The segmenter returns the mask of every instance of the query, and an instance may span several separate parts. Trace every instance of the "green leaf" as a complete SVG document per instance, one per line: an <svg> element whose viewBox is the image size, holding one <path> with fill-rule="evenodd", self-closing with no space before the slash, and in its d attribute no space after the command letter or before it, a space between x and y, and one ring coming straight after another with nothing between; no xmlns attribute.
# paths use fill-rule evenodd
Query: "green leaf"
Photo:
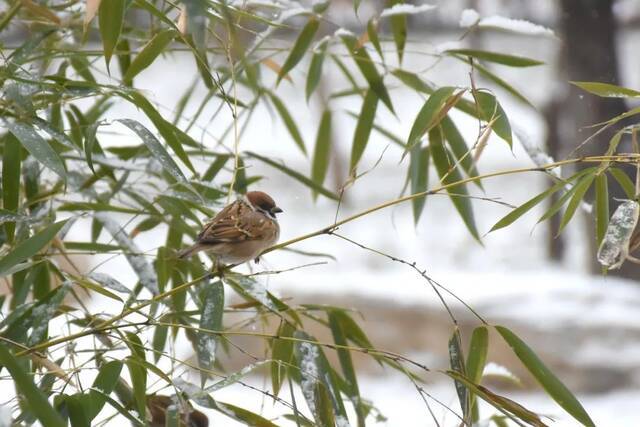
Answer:
<svg viewBox="0 0 640 427"><path fill-rule="evenodd" d="M91 420L97 416L106 402L105 396L108 396L115 388L120 379L120 375L123 365L121 361L117 360L113 360L105 363L101 366L99 372L94 381L90 393L95 402L92 413L90 418Z"/></svg>
<svg viewBox="0 0 640 427"><path fill-rule="evenodd" d="M271 377L273 394L277 396L280 390L282 384L285 378L285 374L289 369L294 360L293 349L293 341L286 339L274 339L272 343L271 352L271 358L274 362L271 366ZM278 328L277 337L288 338L293 336L295 329L289 322L282 322Z"/></svg>
<svg viewBox="0 0 640 427"><path fill-rule="evenodd" d="M91 415L94 411L94 400L91 395L82 393L76 393L76 394L65 396L64 399L69 415L70 423L72 427L90 427L92 418Z"/></svg>
<svg viewBox="0 0 640 427"><path fill-rule="evenodd" d="M176 31L172 29L166 29L158 33L144 45L140 52L131 63L122 79L126 81L130 81L142 71L151 65L156 58L158 57L177 35Z"/></svg>
<svg viewBox="0 0 640 427"><path fill-rule="evenodd" d="M466 370L459 329L455 327L454 331L449 341L448 346L450 362L451 368L462 376L466 377ZM471 413L470 412L470 398L468 390L463 383L454 380L456 390L461 407L463 418L467 424L470 424Z"/></svg>
<svg viewBox="0 0 640 427"><path fill-rule="evenodd" d="M420 140L428 131L439 123L437 119L439 113L449 97L454 93L455 89L454 87L441 87L434 92L427 100L418 113L411 128L407 144L407 150L418 144Z"/></svg>
<svg viewBox="0 0 640 427"><path fill-rule="evenodd" d="M580 403L570 391L544 364L525 342L524 342L510 330L502 326L494 326L497 331L511 348L523 364L536 379L548 394L564 409L577 420L587 427L595 427L594 423L589 416Z"/></svg>
<svg viewBox="0 0 640 427"><path fill-rule="evenodd" d="M593 182L595 177L595 173L591 173L586 176L582 178L576 183L575 187L575 191L568 204L560 223L558 234L559 234L570 221L575 213L575 212L582 201L587 191L590 187Z"/></svg>
<svg viewBox="0 0 640 427"><path fill-rule="evenodd" d="M429 132L429 136L431 155L435 166L441 179L446 175L448 176L441 182L444 184L454 183L463 179L457 167L449 164L449 156L443 142L441 129L438 127L433 129ZM456 209L462 218L472 236L480 243L480 238L476 226L471 201L468 197L468 192L465 185L460 185L446 188Z"/></svg>
<svg viewBox="0 0 640 427"><path fill-rule="evenodd" d="M99 10L99 26L102 39L107 70L109 70L109 65L114 49L117 44L119 38L123 27L127 0L109 0L101 2Z"/></svg>
<svg viewBox="0 0 640 427"><path fill-rule="evenodd" d="M390 96L383 81L383 77L379 74L373 61L364 46L357 46L358 42L354 35L342 35L342 39L350 54L371 88L378 96L381 101L388 107L391 112L395 114Z"/></svg>
<svg viewBox="0 0 640 427"><path fill-rule="evenodd" d="M66 423L50 404L46 396L34 383L31 375L24 370L23 366L7 348L4 343L0 343L0 365L5 367L11 376L18 390L25 398L23 402L31 409L31 413L36 416L43 425L49 427L66 427Z"/></svg>
<svg viewBox="0 0 640 427"><path fill-rule="evenodd" d="M378 22L376 18L372 17L367 24L367 35L369 39L373 45L381 59L385 60L383 54L381 47L378 34Z"/></svg>
<svg viewBox="0 0 640 427"><path fill-rule="evenodd" d="M93 163L92 155L94 150L94 145L96 141L96 137L97 129L101 123L97 122L88 126L85 131L84 146L85 159L91 171L95 174Z"/></svg>
<svg viewBox="0 0 640 427"><path fill-rule="evenodd" d="M494 95L487 92L478 91L474 93L478 104L480 115L483 121L490 122L495 119L492 129L497 135L508 143L511 148L512 144L512 133L508 117Z"/></svg>
<svg viewBox="0 0 640 427"><path fill-rule="evenodd" d="M376 113L378 101L378 98L373 90L368 90L363 101L361 110L357 122L352 145L350 165L350 170L354 170L364 152L370 136Z"/></svg>
<svg viewBox="0 0 640 427"><path fill-rule="evenodd" d="M611 174L621 187L625 193L628 199L632 200L636 198L635 189L635 185L629 177L625 172L618 168L609 168L608 170L610 174Z"/></svg>
<svg viewBox="0 0 640 427"><path fill-rule="evenodd" d="M401 65L402 61L407 37L407 18L405 14L393 14L389 19L398 57L398 61ZM389 0L387 3L387 7L392 7L397 4L402 4L405 0Z"/></svg>
<svg viewBox="0 0 640 427"><path fill-rule="evenodd" d="M471 49L451 49L444 52L451 55L461 55L499 64L515 67L526 67L544 65L543 61L536 60L529 58L488 51Z"/></svg>
<svg viewBox="0 0 640 427"><path fill-rule="evenodd" d="M575 174L571 177L565 180L556 183L550 188L534 197L512 211L501 219L491 228L490 232L506 227L515 221L538 204L547 197L563 188L569 183L589 172L589 170L585 170Z"/></svg>
<svg viewBox="0 0 640 427"><path fill-rule="evenodd" d="M221 412L221 413L239 421L249 426L262 427L278 427L277 425L262 416L237 406L227 403L219 402L218 400L216 409Z"/></svg>
<svg viewBox="0 0 640 427"><path fill-rule="evenodd" d="M410 164L409 169L411 188L411 193L414 194L427 191L428 186L428 182L430 150L429 147L422 148L417 144L410 149ZM417 224L422 213L426 200L426 195L424 196L412 199L413 212L415 225Z"/></svg>
<svg viewBox="0 0 640 427"><path fill-rule="evenodd" d="M469 346L469 349L466 364L466 368L467 376L472 383L480 384L486 362L488 351L488 330L486 326L482 325L474 329ZM473 423L479 421L479 413L474 393L470 393L470 403Z"/></svg>
<svg viewBox="0 0 640 427"><path fill-rule="evenodd" d="M305 145L302 137L295 122L292 117L285 105L278 96L270 92L269 95L270 99L284 123L291 136L298 147L306 157L307 154Z"/></svg>
<svg viewBox="0 0 640 427"><path fill-rule="evenodd" d="M414 91L421 92L427 94L432 94L435 90L428 84L421 79L417 74L400 69L395 69L390 72L403 83L410 88L416 90Z"/></svg>
<svg viewBox="0 0 640 427"><path fill-rule="evenodd" d="M186 178L178 166L173 159L162 145L149 130L136 120L128 119L119 119L117 120L132 130L138 135L154 157L158 160L165 170L179 182L186 182Z"/></svg>
<svg viewBox="0 0 640 427"><path fill-rule="evenodd" d="M201 296L202 302L201 306L202 312L198 328L215 331L219 331L223 329L222 324L224 309L224 287L222 281L216 281L212 283L206 283ZM216 351L218 339L216 335L205 332L198 332L197 339L197 350L199 367L207 370L211 370L216 358ZM205 372L201 371L201 381L203 386L209 375Z"/></svg>
<svg viewBox="0 0 640 427"><path fill-rule="evenodd" d="M447 115L440 122L443 135L456 159L456 163L460 165L468 177L478 177L478 173L466 143L464 139L452 119ZM475 180L474 183L481 189L483 188L481 180Z"/></svg>
<svg viewBox="0 0 640 427"><path fill-rule="evenodd" d="M290 176L299 182L308 187L313 191L326 197L333 200L339 200L339 196L333 192L320 185L319 185L304 175L282 164L271 159L252 152L247 151L244 154L249 157L257 159L277 169Z"/></svg>
<svg viewBox="0 0 640 427"><path fill-rule="evenodd" d="M474 68L479 71L481 75L497 84L512 95L517 99L532 107L534 107L529 100L511 85L501 78L485 67L475 62Z"/></svg>
<svg viewBox="0 0 640 427"><path fill-rule="evenodd" d="M331 147L331 111L327 109L323 113L318 130L312 164L311 179L319 186L323 185L328 170ZM317 197L318 192L314 191L314 198Z"/></svg>
<svg viewBox="0 0 640 427"><path fill-rule="evenodd" d="M66 177L66 173L64 165L58 154L52 148L47 141L42 138L31 125L21 122L4 122L9 130L20 142L29 153L38 161L64 179Z"/></svg>
<svg viewBox="0 0 640 427"><path fill-rule="evenodd" d="M318 44L314 49L307 76L305 91L307 102L319 83L321 78L322 68L326 54L329 39L326 38L321 41Z"/></svg>
<svg viewBox="0 0 640 427"><path fill-rule="evenodd" d="M632 89L606 83L577 81L571 81L570 83L586 91L601 97L628 98L635 98L640 97L640 92Z"/></svg>
<svg viewBox="0 0 640 427"><path fill-rule="evenodd" d="M19 142L12 133L7 133L4 137L2 164L2 196L3 208L11 213L16 213L19 204L20 192L21 156L22 147ZM12 221L5 223L5 228L7 241L11 243L13 240L16 224Z"/></svg>
<svg viewBox="0 0 640 427"><path fill-rule="evenodd" d="M67 220L63 220L49 226L25 240L19 243L6 255L0 260L0 277L4 276L9 269L35 255L51 241L62 228L66 224Z"/></svg>
<svg viewBox="0 0 640 427"><path fill-rule="evenodd" d="M282 78L288 74L299 62L301 60L308 49L319 27L319 20L313 15L302 30L291 48L289 55L278 73L277 84L279 84Z"/></svg>
<svg viewBox="0 0 640 427"><path fill-rule="evenodd" d="M164 119L148 100L138 92L131 92L125 98L144 111L145 115L151 120L158 131L181 161L188 167L191 172L195 173L195 170L189 158L182 147L182 141L189 137L173 125Z"/></svg>
<svg viewBox="0 0 640 427"><path fill-rule="evenodd" d="M145 350L139 338L134 333L126 333L127 339L126 343L131 351L131 356L127 357L125 360L131 379L136 407L138 413L142 419L146 419L146 397L147 371L143 364L145 361Z"/></svg>

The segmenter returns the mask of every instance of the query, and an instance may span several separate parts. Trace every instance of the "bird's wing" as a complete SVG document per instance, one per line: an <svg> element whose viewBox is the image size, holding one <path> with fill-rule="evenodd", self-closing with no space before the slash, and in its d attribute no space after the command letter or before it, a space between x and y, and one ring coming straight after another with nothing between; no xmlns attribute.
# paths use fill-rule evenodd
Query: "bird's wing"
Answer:
<svg viewBox="0 0 640 427"><path fill-rule="evenodd" d="M197 242L206 244L229 243L234 243L251 240L256 240L263 239L268 232L269 220L265 218L262 214L255 212L247 205L241 201L236 201L225 208L205 225L197 238Z"/></svg>

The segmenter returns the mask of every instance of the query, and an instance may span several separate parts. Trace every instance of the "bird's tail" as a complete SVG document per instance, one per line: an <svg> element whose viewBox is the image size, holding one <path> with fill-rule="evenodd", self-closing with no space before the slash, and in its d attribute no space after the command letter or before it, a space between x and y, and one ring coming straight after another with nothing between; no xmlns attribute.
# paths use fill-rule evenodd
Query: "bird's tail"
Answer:
<svg viewBox="0 0 640 427"><path fill-rule="evenodd" d="M199 244L195 244L191 246L184 249L179 252L178 253L178 258L184 259L189 257L200 250L201 248Z"/></svg>

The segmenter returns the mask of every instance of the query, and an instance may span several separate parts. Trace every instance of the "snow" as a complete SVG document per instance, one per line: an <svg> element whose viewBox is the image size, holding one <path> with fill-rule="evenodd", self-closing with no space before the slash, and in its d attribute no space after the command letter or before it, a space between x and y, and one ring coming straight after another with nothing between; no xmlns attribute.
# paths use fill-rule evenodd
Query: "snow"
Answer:
<svg viewBox="0 0 640 427"><path fill-rule="evenodd" d="M629 244L637 223L640 210L638 202L632 200L628 200L620 204L612 216L597 255L597 259L601 264L609 269L616 269L620 267L625 260L629 250Z"/></svg>
<svg viewBox="0 0 640 427"><path fill-rule="evenodd" d="M461 14L459 25L460 27L465 28L471 27L471 26L476 24L479 21L480 17L477 11L473 9L465 9Z"/></svg>
<svg viewBox="0 0 640 427"><path fill-rule="evenodd" d="M393 16L404 15L413 15L426 12L434 9L438 6L428 4L420 5L414 5L410 4L398 3L391 7L383 10L380 16L381 18Z"/></svg>
<svg viewBox="0 0 640 427"><path fill-rule="evenodd" d="M484 28L493 28L526 35L535 36L548 36L555 37L555 33L550 29L540 25L525 20L508 18L501 16L496 15L484 18L479 21L478 26Z"/></svg>

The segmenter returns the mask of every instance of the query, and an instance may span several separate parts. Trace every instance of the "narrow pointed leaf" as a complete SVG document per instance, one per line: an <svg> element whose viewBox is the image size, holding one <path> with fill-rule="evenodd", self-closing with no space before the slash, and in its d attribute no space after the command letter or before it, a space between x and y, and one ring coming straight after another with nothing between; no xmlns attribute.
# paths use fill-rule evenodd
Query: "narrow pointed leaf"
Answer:
<svg viewBox="0 0 640 427"><path fill-rule="evenodd" d="M443 142L442 133L439 127L432 129L429 133L429 139L432 159L441 179L447 174L447 178L442 181L443 184L453 183L462 180L461 175L457 167L453 168L449 163L449 156ZM468 193L465 185L458 185L447 189L455 208L459 213L472 236L480 243L480 237L475 222L471 200L467 197Z"/></svg>
<svg viewBox="0 0 640 427"><path fill-rule="evenodd" d="M331 111L326 109L322 116L318 130L312 164L311 179L319 186L323 185L328 170L331 147ZM314 197L317 197L317 192L314 191Z"/></svg>
<svg viewBox="0 0 640 427"><path fill-rule="evenodd" d="M625 193L628 199L634 199L636 195L635 194L635 185L626 173L620 169L616 168L609 168L608 170L610 174L611 174L621 187Z"/></svg>
<svg viewBox="0 0 640 427"><path fill-rule="evenodd" d="M588 92L601 97L630 98L635 98L640 97L640 91L611 84L597 82L571 81L570 83Z"/></svg>
<svg viewBox="0 0 640 427"><path fill-rule="evenodd" d="M461 339L459 329L456 327L449 341L448 346L450 362L451 368L462 376L467 377L466 369L462 347ZM469 391L464 384L458 381L454 380L455 386L462 412L463 418L467 424L470 424L471 419L470 406L470 398Z"/></svg>
<svg viewBox="0 0 640 427"><path fill-rule="evenodd" d="M202 292L202 313L200 319L199 328L209 330L218 331L222 330L222 322L224 310L224 287L222 281L215 281L214 283L206 284ZM211 370L216 359L217 336L213 334L205 332L198 332L197 350L199 367L207 370ZM203 385L209 375L205 372L201 372L201 380Z"/></svg>
<svg viewBox="0 0 640 427"><path fill-rule="evenodd" d="M545 62L525 57L511 55L488 51L471 49L452 49L444 52L451 55L460 55L495 63L515 67L528 67L541 65Z"/></svg>
<svg viewBox="0 0 640 427"><path fill-rule="evenodd" d="M430 148L428 147L421 148L421 146L417 144L410 150L410 163L409 167L411 188L411 193L414 194L427 191L428 186L428 181L430 157ZM412 203L414 219L414 223L417 224L422 213L426 200L426 195L422 197L412 199Z"/></svg>
<svg viewBox="0 0 640 427"><path fill-rule="evenodd" d="M128 119L121 119L117 120L135 132L141 139L145 145L156 159L157 159L166 171L178 181L182 182L186 182L186 178L178 166L161 143L157 139L148 129L136 120Z"/></svg>
<svg viewBox="0 0 640 427"><path fill-rule="evenodd" d="M482 75L486 78L492 81L515 97L517 99L523 102L528 105L534 107L529 100L511 85L503 79L498 76L487 68L481 65L476 63L473 67Z"/></svg>
<svg viewBox="0 0 640 427"><path fill-rule="evenodd" d="M609 206L608 185L607 174L603 173L596 176L595 183L595 200L596 244L599 246L606 232L609 219Z"/></svg>
<svg viewBox="0 0 640 427"><path fill-rule="evenodd" d="M310 18L305 26L300 33L291 49L289 54L278 74L277 84L279 83L283 77L287 75L299 62L301 60L308 49L319 27L319 21L315 16Z"/></svg>
<svg viewBox="0 0 640 427"><path fill-rule="evenodd" d="M31 413L34 414L43 425L49 427L65 427L67 424L49 402L46 396L34 383L30 374L24 370L23 365L18 360L7 348L4 343L0 343L0 365L6 368L15 383L18 390L25 397L24 404L31 408Z"/></svg>
<svg viewBox="0 0 640 427"><path fill-rule="evenodd" d="M273 339L271 357L275 361L271 366L271 371L272 391L277 397L286 375L290 368L290 365L294 362L293 347L293 341L285 339ZM284 338L292 337L295 330L289 323L283 322L279 327L277 335Z"/></svg>
<svg viewBox="0 0 640 427"><path fill-rule="evenodd" d="M32 156L41 163L48 168L64 179L66 175L64 164L59 156L44 138L41 137L32 126L26 123L18 122L4 122L9 130Z"/></svg>
<svg viewBox="0 0 640 427"><path fill-rule="evenodd" d="M0 260L0 277L5 275L11 268L18 264L35 255L51 241L67 222L67 219L53 224L35 234L31 237L17 244L17 246Z"/></svg>
<svg viewBox="0 0 640 427"><path fill-rule="evenodd" d="M394 14L389 18L394 41L398 58L398 63L401 65L407 38L407 18L405 14ZM404 0L389 0L387 3L387 7L392 7L395 5L404 3Z"/></svg>
<svg viewBox="0 0 640 427"><path fill-rule="evenodd" d="M478 91L475 95L482 120L486 121L487 123L496 120L493 124L492 129L497 135L508 143L511 148L512 144L512 133L510 124L506 114L494 95L486 92Z"/></svg>
<svg viewBox="0 0 640 427"><path fill-rule="evenodd" d="M468 379L475 384L480 384L486 362L488 351L488 331L487 327L483 325L474 329L469 347L466 364L466 370ZM471 391L470 396L470 402L472 418L472 422L477 422L479 419L479 413L475 395Z"/></svg>
<svg viewBox="0 0 640 427"><path fill-rule="evenodd" d="M151 65L154 61L165 49L177 35L176 31L172 29L167 29L158 33L144 46L140 52L131 63L127 69L125 74L122 80L130 81L142 71Z"/></svg>
<svg viewBox="0 0 640 427"><path fill-rule="evenodd" d="M434 126L438 124L435 120L440 110L445 104L448 98L452 95L455 90L455 87L442 87L435 91L427 100L418 113L411 128L407 144L408 149L419 142L420 139Z"/></svg>
<svg viewBox="0 0 640 427"><path fill-rule="evenodd" d="M371 18L367 24L367 35L377 52L380 58L384 60L384 58L378 34L378 22L375 18Z"/></svg>
<svg viewBox="0 0 640 427"><path fill-rule="evenodd" d="M357 46L357 39L351 35L343 35L342 39L350 54L353 58L361 72L367 81L371 89L375 91L381 101L388 107L391 112L395 114L390 96L389 95L386 86L384 85L383 78L378 72L374 63L364 46Z"/></svg>
<svg viewBox="0 0 640 427"><path fill-rule="evenodd" d="M589 174L581 179L576 185L575 191L571 199L567 205L567 207L561 220L558 233L560 233L564 228L570 221L575 213L578 207L582 202L585 195L587 191L590 187L594 180L596 174Z"/></svg>
<svg viewBox="0 0 640 427"><path fill-rule="evenodd" d="M330 39L326 38L321 40L313 50L312 58L310 63L306 82L305 93L307 102L319 83L321 78L322 70L323 65L329 40Z"/></svg>
<svg viewBox="0 0 640 427"><path fill-rule="evenodd" d="M269 93L269 97L285 125L295 143L305 156L307 153L304 141L293 118L286 107L282 100L273 93Z"/></svg>
<svg viewBox="0 0 640 427"><path fill-rule="evenodd" d="M3 155L2 162L2 196L3 208L9 213L16 213L19 204L20 188L21 158L21 146L19 142L12 133L7 133L4 137ZM16 224L13 220L5 223L5 229L7 240L12 243Z"/></svg>
<svg viewBox="0 0 640 427"><path fill-rule="evenodd" d="M353 170L357 165L361 157L364 152L369 139L375 118L378 103L378 99L374 91L368 90L363 101L361 110L357 122L352 145L350 165L350 170Z"/></svg>
<svg viewBox="0 0 640 427"><path fill-rule="evenodd" d="M441 125L443 135L456 159L468 177L474 177L478 175L478 173L473 161L472 157L469 152L469 148L466 143L462 135L451 118L448 115L442 118ZM482 188L482 184L480 180L474 181L479 188Z"/></svg>
<svg viewBox="0 0 640 427"><path fill-rule="evenodd" d="M123 26L127 0L109 0L107 1L102 1L99 8L99 26L102 39L105 58L107 69L109 69L110 60L121 33Z"/></svg>
<svg viewBox="0 0 640 427"><path fill-rule="evenodd" d="M536 379L548 394L566 411L585 426L590 427L595 427L595 425L581 404L566 386L551 372L531 349L528 345L510 330L502 326L496 326L494 327L511 348L523 364Z"/></svg>

